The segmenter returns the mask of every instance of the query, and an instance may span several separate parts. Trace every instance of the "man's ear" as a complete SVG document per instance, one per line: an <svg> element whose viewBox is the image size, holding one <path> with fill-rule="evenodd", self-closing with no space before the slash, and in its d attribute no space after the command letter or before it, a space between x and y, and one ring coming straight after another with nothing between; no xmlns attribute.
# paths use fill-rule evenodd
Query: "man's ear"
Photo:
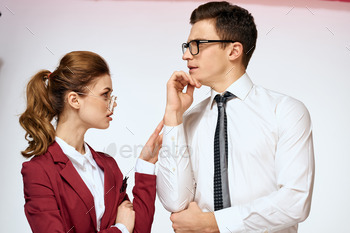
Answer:
<svg viewBox="0 0 350 233"><path fill-rule="evenodd" d="M235 60L240 57L243 57L243 45L239 42L234 42L229 45L229 49L228 53L229 51L228 59L231 61Z"/></svg>
<svg viewBox="0 0 350 233"><path fill-rule="evenodd" d="M67 101L69 105L70 106L75 109L79 109L80 108L80 104L79 102L80 98L78 94L75 92L72 91L67 94Z"/></svg>

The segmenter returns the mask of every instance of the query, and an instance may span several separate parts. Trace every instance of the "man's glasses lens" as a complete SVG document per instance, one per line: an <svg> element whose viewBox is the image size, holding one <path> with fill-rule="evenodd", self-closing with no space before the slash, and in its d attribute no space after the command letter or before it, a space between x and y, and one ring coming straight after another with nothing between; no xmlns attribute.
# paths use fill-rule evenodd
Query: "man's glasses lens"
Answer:
<svg viewBox="0 0 350 233"><path fill-rule="evenodd" d="M188 47L187 43L183 43L182 45L182 49L183 55L185 53Z"/></svg>
<svg viewBox="0 0 350 233"><path fill-rule="evenodd" d="M198 41L191 41L188 43L183 43L182 46L183 55L186 51L188 47L190 52L193 55L197 55L199 51L198 45L200 44L196 42Z"/></svg>

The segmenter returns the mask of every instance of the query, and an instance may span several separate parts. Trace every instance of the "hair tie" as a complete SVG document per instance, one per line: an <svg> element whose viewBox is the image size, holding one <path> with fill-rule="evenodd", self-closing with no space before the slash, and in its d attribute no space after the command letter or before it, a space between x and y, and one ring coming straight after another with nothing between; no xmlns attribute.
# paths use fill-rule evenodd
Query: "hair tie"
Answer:
<svg viewBox="0 0 350 233"><path fill-rule="evenodd" d="M51 72L47 75L48 79L49 79L51 74L53 74Z"/></svg>

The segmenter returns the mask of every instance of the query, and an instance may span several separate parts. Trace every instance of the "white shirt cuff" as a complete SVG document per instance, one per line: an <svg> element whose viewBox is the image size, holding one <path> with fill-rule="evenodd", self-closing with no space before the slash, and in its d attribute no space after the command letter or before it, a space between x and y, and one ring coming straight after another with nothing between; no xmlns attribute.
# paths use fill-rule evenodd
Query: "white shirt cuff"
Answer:
<svg viewBox="0 0 350 233"><path fill-rule="evenodd" d="M146 161L142 159L138 158L136 162L135 168L135 172L146 174L153 175L155 174L155 165L152 163Z"/></svg>
<svg viewBox="0 0 350 233"><path fill-rule="evenodd" d="M220 233L245 232L245 229L242 218L241 218L238 207L230 207L220 210L214 212L215 217Z"/></svg>
<svg viewBox="0 0 350 233"><path fill-rule="evenodd" d="M130 233L124 224L120 223L117 223L117 224L110 226L112 227L116 227L123 233Z"/></svg>

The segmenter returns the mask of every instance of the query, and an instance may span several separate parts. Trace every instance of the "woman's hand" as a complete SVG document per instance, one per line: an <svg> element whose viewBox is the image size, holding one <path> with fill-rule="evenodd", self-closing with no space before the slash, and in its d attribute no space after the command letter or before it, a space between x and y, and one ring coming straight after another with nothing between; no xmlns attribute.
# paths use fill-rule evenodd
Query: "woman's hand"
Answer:
<svg viewBox="0 0 350 233"><path fill-rule="evenodd" d="M135 212L133 209L133 204L129 201L126 200L119 205L118 210L116 221L115 224L120 223L124 225L128 230L129 232L133 232L134 227L135 223Z"/></svg>
<svg viewBox="0 0 350 233"><path fill-rule="evenodd" d="M157 162L158 158L158 154L161 147L162 143L163 134L159 135L163 127L163 119L158 125L157 127L143 148L139 157L139 158L151 163L155 164Z"/></svg>

